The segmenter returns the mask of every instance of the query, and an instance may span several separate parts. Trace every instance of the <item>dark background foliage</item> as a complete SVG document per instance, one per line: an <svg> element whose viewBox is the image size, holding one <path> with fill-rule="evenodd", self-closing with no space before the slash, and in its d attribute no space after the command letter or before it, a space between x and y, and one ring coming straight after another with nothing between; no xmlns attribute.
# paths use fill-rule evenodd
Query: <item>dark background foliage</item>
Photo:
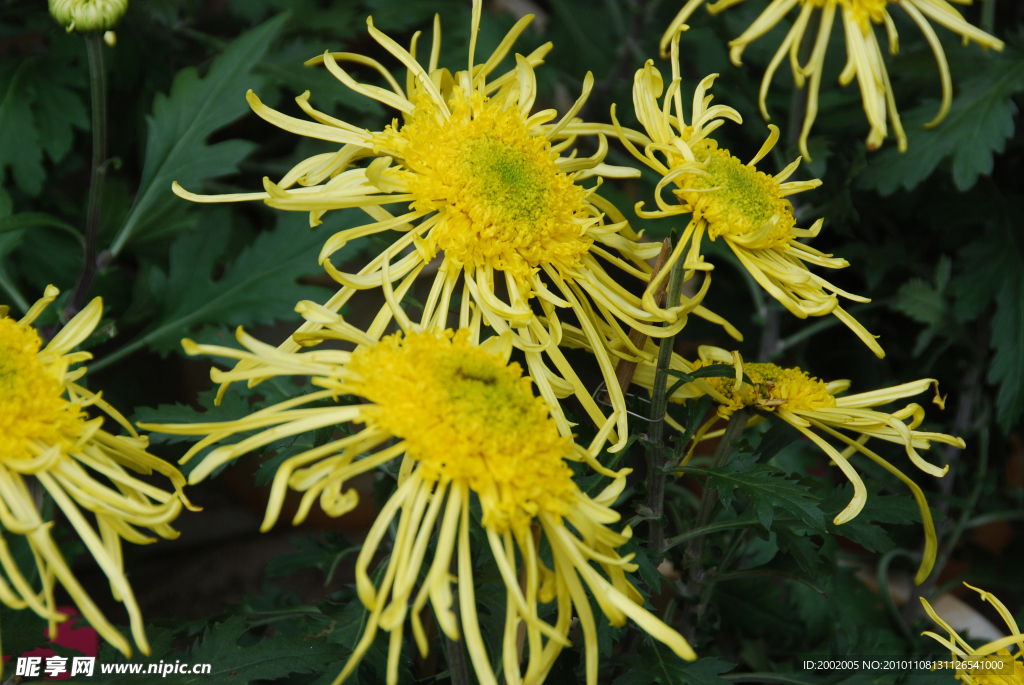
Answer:
<svg viewBox="0 0 1024 685"><path fill-rule="evenodd" d="M924 131L938 104L938 75L927 43L901 10L892 8L901 39L899 57L886 57L911 143L902 156L891 140L878 152L865 151L867 127L856 88L834 83L846 54L841 31L833 31L818 121L800 178L822 178L824 186L798 197L803 226L824 215L826 227L812 245L851 261L834 282L873 301L850 308L888 351L879 361L833 318L797 321L760 291L718 243L708 247L716 268L708 304L743 330L743 357L800 366L823 379L851 378L854 390L869 390L929 375L949 395L945 412L930 404L926 427L963 436L967 450L936 448L931 460L951 465L941 482L907 469L924 488L939 520L940 565L919 592L929 597L950 591L1001 627L1003 622L960 581L993 590L1024 622L1024 455L1019 436L1024 397L1024 196L1020 179L1024 140L1015 130L1018 98L1024 89L1024 6L1010 0L988 0L962 11L1008 43L1003 54L985 53L937 27L952 69L956 100L944 125ZM404 44L440 12L444 33L441 65L464 69L470 18L468 2L407 0L132 0L113 49L105 48L111 157L99 231L100 269L90 294L104 297L105 319L87 345L95 355L88 382L135 420L192 420L203 411L229 418L304 390L291 380L231 391L223 407L213 409L207 363L182 357L180 338L227 342L239 324L276 343L294 327L296 300L325 298L331 286L314 259L326 236L361 219L337 212L312 232L305 217L270 211L261 205L196 206L171 195L171 180L202 192L248 192L330 145L280 131L251 114L243 97L248 89L288 114L303 116L292 99L308 89L318 109L377 131L395 115L301 62L328 49L362 52L403 71L365 32L365 17ZM601 629L602 681L618 685L743 682L952 682L952 676L881 670L819 676L800 670L805 657L940 655L909 582L923 540L914 503L895 479L859 463L872 483L872 497L859 519L840 527L827 524L851 494L825 457L781 428L748 434L724 475L691 474L668 484L665 521L670 537L691 530L702 487L717 487L722 501L714 520L746 522L708 536L703 559L710 576L697 586L672 579L687 570L683 544L668 551L667 579L645 548L646 523L636 522L638 581L660 615L689 636L704 659L690 666L631 630ZM366 616L350 587L352 552L394 480L387 472L361 484L363 507L336 522L321 516L302 529L256 534L259 511L274 464L314 440L311 434L250 457L193 492L206 511L182 516L180 540L127 551L127 568L147 618L156 659L213 663L216 682L330 683L354 645ZM0 300L21 312L52 282L68 295L81 269L91 149L89 78L83 39L56 26L38 0L0 0ZM477 54L487 54L523 12L539 17L516 46L524 54L549 39L556 46L538 73L541 105L564 109L576 98L588 69L598 84L581 116L607 122L612 103L630 126L632 74L650 57L665 74L670 67L657 58L657 42L680 0L495 0L486 3ZM699 9L681 40L684 95L709 73L720 73L712 93L742 113L745 123L721 128L720 142L745 159L754 155L768 132L756 106L759 77L787 28L786 21L747 50L743 69L729 64L726 47L768 3L750 0L715 17ZM767 102L784 141L762 166L776 172L795 157L801 100L784 65ZM498 650L505 596L492 560L481 555L479 601L485 639ZM400 680L450 682L443 643L422 660L408 642ZM29 614L3 609L3 645L15 653L42 641L42 623ZM127 623L88 555L79 555L75 570L114 621ZM655 178L647 175L606 192L629 216L636 201L650 202ZM718 329L694 321L677 340L677 351L692 357L698 344L731 345ZM626 520L646 501L640 441L624 456L640 469L619 504ZM563 652L548 682L575 682L583 677L578 649ZM383 683L386 646L377 644L357 674L360 683ZM663 221L636 224L658 239L683 226ZM363 240L341 255L356 264L377 245ZM154 450L173 460L187 445L154 439ZM632 163L613 143L611 163ZM358 324L377 309L348 311ZM55 306L43 331L60 325Z"/></svg>

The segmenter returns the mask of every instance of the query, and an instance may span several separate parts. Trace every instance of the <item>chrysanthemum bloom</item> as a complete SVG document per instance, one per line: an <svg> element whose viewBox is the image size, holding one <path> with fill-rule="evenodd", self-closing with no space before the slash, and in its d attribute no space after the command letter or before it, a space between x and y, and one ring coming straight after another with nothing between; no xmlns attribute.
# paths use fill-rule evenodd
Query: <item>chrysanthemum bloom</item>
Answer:
<svg viewBox="0 0 1024 685"><path fill-rule="evenodd" d="M174 466L146 452L148 439L139 436L123 416L99 396L76 383L87 369L68 370L71 365L91 358L91 353L71 351L90 335L102 316L102 301L97 297L56 334L44 348L32 323L60 292L50 285L22 320L7 317L8 307L0 307L0 524L7 534L24 536L33 553L43 590L37 591L19 569L4 537L0 536L0 601L14 609L30 608L50 622L50 635L55 635L56 624L67 617L57 611L53 586L59 581L97 632L128 657L132 653L128 641L110 624L77 581L50 534L52 523L43 519L35 501L43 492L33 489L32 478L51 497L109 579L113 596L125 604L135 642L143 653L149 653L140 611L123 569L121 539L142 545L156 540L137 530L146 527L161 537L173 540L179 534L168 525L188 502L181 490L186 481ZM103 417L90 419L85 410L88 406L103 412L128 431L131 437L114 435L103 430ZM169 492L136 478L131 472L148 475L155 471L169 477L175 491ZM98 533L82 510L93 513Z"/></svg>
<svg viewBox="0 0 1024 685"><path fill-rule="evenodd" d="M402 329L446 329L453 296L461 298L459 326L471 329L475 341L482 325L500 334L510 330L515 345L526 352L529 371L553 409L562 435L571 434L554 398L575 393L597 425L605 418L557 347L560 341L559 312L570 309L593 339L604 378L613 380L612 364L594 330L594 321L607 320L625 340L629 327L659 338L679 332L690 312L717 319L698 305L709 282L695 298L660 309L642 308L640 299L607 273L601 261L612 264L642 284L650 279L651 267L644 261L657 255L660 243L641 243L622 214L596 192L602 178L638 177L638 170L604 165L610 126L584 123L575 118L594 84L588 73L581 98L559 119L554 109L531 113L537 92L534 70L553 46L545 44L527 56L515 55L515 68L489 80L533 15L519 21L484 64L474 62L481 1L473 6L468 68L453 75L439 66L440 24L436 18L429 61L416 61L417 33L408 52L368 22L370 35L408 69L404 87L376 60L350 53L328 53L307 63L322 63L346 86L401 112L403 117L377 133L365 130L313 110L305 93L296 102L316 123L290 118L265 106L251 92L247 95L254 112L273 124L296 134L344 144L338 152L314 156L298 164L278 184L265 179L265 193L199 196L175 186L177 195L198 202L264 201L273 208L309 212L315 226L326 211L359 207L375 222L338 233L326 242L319 259L331 276L343 286L325 306L335 313L359 290L381 287L388 303L367 333L379 338L394 315ZM354 239L390 231L405 233L357 274L341 273L329 258ZM400 305L403 297L425 266L443 253L419 322L410 321ZM350 62L374 68L390 85L390 90L358 83L340 64ZM281 350L296 351L299 343L316 344L322 324L310 320ZM612 404L620 413L617 446L623 445L628 434L621 391L612 387ZM580 134L596 135L598 147L592 156L580 157L572 146ZM392 203L408 206L408 212L395 216L382 207ZM534 313L534 305L546 314L543 324ZM597 179L592 188L581 187L579 181ZM373 160L364 167L348 168L366 158Z"/></svg>
<svg viewBox="0 0 1024 685"><path fill-rule="evenodd" d="M701 256L701 244L705 234L712 240L722 238L754 279L798 318L834 314L880 357L885 355L873 336L838 304L837 294L860 303L870 300L843 291L810 271L807 264L828 268L848 267L848 261L820 252L798 240L817 236L824 220L820 219L808 229L797 228L792 204L786 197L821 186L821 180L785 182L799 166L799 158L775 176L757 170L756 164L770 152L780 136L777 127L769 125L770 135L758 154L746 165L708 136L728 119L742 124L741 116L734 109L721 105L709 106L713 96L706 94L717 75L710 75L700 83L694 95L691 123L687 125L683 116L680 92L678 35L672 41L672 82L666 92L661 75L650 60L635 74L633 93L635 113L649 136L641 153L631 141L642 135L619 127L620 138L632 154L663 177L654 190L658 210L646 212L638 202L636 212L642 218L661 218L688 214L692 216L671 258L656 280L666 277L672 264L685 253L684 268L689 271L713 269ZM653 287L643 301L644 307L654 308ZM666 188L672 191L674 201L662 197Z"/></svg>
<svg viewBox="0 0 1024 685"><path fill-rule="evenodd" d="M921 601L928 615L949 633L949 640L929 631L922 632L950 649L952 661L973 661L987 657L1002 656L1012 659L1012 673L1008 674L981 673L960 669L956 669L956 679L968 685L1024 685L1024 637L1011 613L993 594L963 583L969 588L979 593L984 601L990 602L1003 619L1012 634L974 649L957 634L955 630L939 616L925 598L921 597ZM1017 645L1017 651L1012 655L1007 648L1013 645Z"/></svg>
<svg viewBox="0 0 1024 685"><path fill-rule="evenodd" d="M765 101L775 71L788 54L796 85L802 88L809 77L808 102L799 143L802 155L810 162L807 140L817 114L819 92L826 52L837 10L840 14L847 47L847 62L839 78L840 85L848 85L856 76L870 128L867 143L868 149L876 150L888 135L887 116L891 122L900 152L906 151L907 141L895 104L895 100L879 42L872 24L885 26L891 55L898 54L898 37L895 25L887 10L887 4L899 4L922 31L933 51L939 68L942 91L942 101L938 114L925 128L937 126L947 116L952 100L952 87L949 67L939 39L928 20L932 20L961 36L965 44L973 40L983 47L1001 51L1004 45L1002 41L973 26L946 0L773 0L756 21L740 36L729 43L731 61L738 67L745 47L770 31L798 4L800 12L769 65L762 79L759 102L762 115L769 119ZM662 53L692 13L705 0L688 0L661 39ZM812 52L806 65L800 65L798 54L812 14L817 9L822 10ZM720 0L707 6L713 15L744 0ZM952 0L960 4L972 5L971 0Z"/></svg>
<svg viewBox="0 0 1024 685"><path fill-rule="evenodd" d="M107 31L113 28L127 9L128 0L49 0L49 11L56 21L70 31L88 32L97 31Z"/></svg>
<svg viewBox="0 0 1024 685"><path fill-rule="evenodd" d="M897 468L865 445L871 437L903 445L911 462L922 471L938 478L946 474L948 467L940 468L924 460L916 450L929 449L932 441L964 448L963 439L944 434L915 430L925 419L924 409L915 402L889 414L872 408L922 393L938 382L933 379L924 379L888 388L840 397L836 395L850 388L848 379L826 383L797 368L783 368L774 364L743 362L739 354L712 347L700 347L701 360L690 363L674 354L672 368L687 372L711 364L732 364L736 370L734 379L712 377L681 386L670 399L678 403L708 394L719 404L715 415L697 430L694 443L721 435L723 431L709 431L720 418L728 419L738 408L749 407L761 413L747 425L763 421L770 412L795 428L822 449L843 472L854 487L853 500L833 519L836 526L847 522L859 515L867 500L867 489L849 459L855 453L862 454L892 473L911 490L919 507L926 536L924 555L915 580L919 585L929 576L935 560L937 541L929 507L919 486ZM650 391L654 380L654 366L640 365L632 381ZM843 453L836 449L819 432L846 444ZM859 434L855 440L843 431ZM752 385L741 380L745 373ZM684 464L693 453L691 447ZM937 397L935 401L941 405L943 400Z"/></svg>
<svg viewBox="0 0 1024 685"><path fill-rule="evenodd" d="M343 490L347 479L402 456L398 487L373 524L355 565L359 598L371 612L363 636L336 683L351 675L380 628L390 633L388 683L396 683L405 619L409 618L418 648L426 656L429 646L419 615L430 600L442 631L454 641L463 636L478 678L483 684L497 684L477 623L470 530L471 495L480 501L483 527L507 590L502 669L507 683L542 683L567 639L573 612L579 618L585 640L587 682L597 683L597 632L585 585L613 625L621 626L629 618L685 659L697 658L682 636L642 608L643 599L624 575L637 567L614 551L632 535L628 527L618 534L605 526L620 519L609 507L623 489L628 469L612 473L595 458L615 423L609 418L588 450L560 435L543 398L535 397L518 364L507 364L512 348L511 332L474 347L469 330L431 331L392 336L349 352L329 351L286 353L255 341L239 329L238 340L248 351L184 342L186 351L260 362L267 373L309 375L322 390L257 412L241 420L225 423L147 426L156 431L206 436L191 453L242 431L260 431L238 443L216 447L194 470L189 480L203 478L219 465L282 437L345 422L364 424L362 430L290 458L278 468L262 530L275 524L287 487L304 493L295 521L300 523L317 497L326 513L338 517L358 504L357 493ZM575 485L567 460L585 461L595 470L615 480L599 495L591 499ZM397 530L383 579L375 588L368 567L396 516ZM302 408L312 402L342 395L359 396L365 403L348 406ZM538 618L538 602L558 602L554 626ZM519 622L525 623L529 655L524 674L517 639ZM460 616L453 613L450 566L456 555ZM548 568L537 551L543 534L553 554L553 568ZM218 382L247 379L251 374L238 370L215 374ZM436 529L439 533L432 560L425 561L428 545ZM516 563L517 547L526 570L521 588ZM414 593L423 564L428 564L424 584Z"/></svg>

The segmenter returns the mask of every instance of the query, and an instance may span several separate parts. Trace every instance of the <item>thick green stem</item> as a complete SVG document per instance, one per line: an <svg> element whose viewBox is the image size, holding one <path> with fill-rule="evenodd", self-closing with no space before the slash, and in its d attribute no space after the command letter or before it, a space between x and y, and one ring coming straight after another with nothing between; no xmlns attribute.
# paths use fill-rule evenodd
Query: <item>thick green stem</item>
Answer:
<svg viewBox="0 0 1024 685"><path fill-rule="evenodd" d="M97 264L96 255L99 223L106 169L107 122L105 72L103 61L103 41L101 32L92 32L85 35L89 66L92 107L92 166L86 218L85 241L82 269L64 311L65 319L69 319L84 306L96 272Z"/></svg>
<svg viewBox="0 0 1024 685"><path fill-rule="evenodd" d="M750 416L750 409L742 408L734 413L731 417L719 444L714 454L711 468L718 468L723 467L737 446ZM702 559L705 536L701 534L690 541L688 553L691 565L690 576L695 582L699 583L703 581L704 572ZM695 525L696 530L708 527L717 499L717 495L715 489L705 485Z"/></svg>
<svg viewBox="0 0 1024 685"><path fill-rule="evenodd" d="M666 475L663 470L666 460L662 453L664 442L664 419L667 408L666 390L674 343L675 335L661 338L651 401L651 426L648 432L648 441L653 445L647 449L646 457L647 461L648 508L652 517L649 526L649 548L658 553L664 545L664 529L660 519L664 513L664 500ZM667 307L675 307L679 304L684 272L683 266L684 260L681 255L671 269L667 293Z"/></svg>

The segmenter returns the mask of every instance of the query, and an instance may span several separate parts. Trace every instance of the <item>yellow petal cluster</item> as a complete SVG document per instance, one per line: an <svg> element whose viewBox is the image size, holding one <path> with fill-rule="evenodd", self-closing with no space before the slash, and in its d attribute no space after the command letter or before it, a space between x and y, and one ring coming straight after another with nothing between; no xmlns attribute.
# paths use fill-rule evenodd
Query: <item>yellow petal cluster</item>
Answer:
<svg viewBox="0 0 1024 685"><path fill-rule="evenodd" d="M270 123L295 134L341 144L341 149L304 159L276 183L264 178L265 192L215 196L197 195L174 185L177 195L196 202L262 201L277 209L309 212L313 226L329 211L358 208L373 222L335 234L324 243L319 262L341 288L280 349L290 352L323 342L325 325L359 290L381 289L387 302L367 331L368 339L378 339L393 319L403 331L447 329L453 299L461 297L457 327L469 329L475 342L487 331L511 335L514 346L525 353L529 372L552 410L562 436L571 436L571 428L556 400L574 394L593 423L602 426L606 417L559 348L563 318L578 319L581 330L590 337L619 422L613 435L614 450L624 446L628 435L624 397L614 382L613 364L598 329L607 322L625 339L630 328L658 338L678 333L690 313L724 325L736 339L740 333L700 305L711 280L695 295L659 307L643 301L639 293L651 279L650 260L658 255L660 243L643 241L619 210L598 192L604 179L639 177L637 169L606 164L610 138L620 134L613 126L586 122L577 117L595 83L587 73L580 98L561 116L554 109L535 110L537 79L535 72L553 46L548 42L527 55L516 54L513 68L503 74L496 71L533 18L531 14L519 20L482 64L476 61L476 40L483 3L474 1L467 68L453 73L440 65L441 25L436 17L429 59L417 59L418 33L407 50L367 21L370 37L407 70L404 84L375 59L352 53L327 53L306 63L324 66L345 86L402 114L382 131L369 131L313 109L305 92L296 102L312 121L291 117L267 107L251 91L247 97L255 113ZM387 233L388 247L357 273L342 272L330 260L355 239ZM430 292L418 321L410 319L401 300L436 257ZM371 68L386 80L388 89L357 82L346 69L347 64ZM580 135L595 137L593 153L585 157L575 145ZM404 207L393 214L385 205ZM609 265L625 277L612 276Z"/></svg>
<svg viewBox="0 0 1024 685"><path fill-rule="evenodd" d="M355 564L358 596L370 612L363 635L335 684L352 674L380 630L389 633L387 683L396 683L407 618L420 653L426 656L430 646L419 616L429 601L442 631L453 640L464 639L478 679L484 685L497 685L476 614L470 516L472 498L478 498L483 512L481 523L506 589L507 602L502 657L505 683L541 685L564 646L575 614L584 635L586 682L596 685L598 674L597 624L589 603L592 595L610 624L621 627L629 618L684 659L697 657L683 637L643 608L643 599L626 576L638 567L616 551L632 534L628 526L618 533L607 527L621 519L611 507L623 490L629 470L609 471L597 458L615 423L612 415L587 449L560 435L544 401L534 395L518 364L509 364L511 335L493 337L476 347L468 330L416 332L361 344L353 353L327 349L288 354L254 340L239 328L238 339L245 350L185 342L186 351L264 363L263 370L280 375L306 374L322 390L274 405L235 422L144 426L157 432L205 436L184 458L241 432L257 431L239 442L217 446L189 476L197 481L217 466L283 437L348 421L365 427L285 460L276 473L263 530L275 523L286 488L304 492L296 523L301 521L317 495L328 514L338 515L354 507L359 496L343 488L351 477L401 457L397 489L374 521ZM581 461L613 481L594 498L577 487L566 460ZM395 537L382 580L374 583L369 568L386 534L394 525ZM352 394L366 401L360 404L311 407L309 403ZM557 610L553 625L540 617L539 605L554 602ZM216 372L216 382L241 380L247 371ZM523 650L516 641L522 624L530 651L523 670ZM537 551L543 539L552 553L553 566L548 566ZM427 559L428 542L438 535L433 559ZM452 581L457 580L458 614L454 608Z"/></svg>
<svg viewBox="0 0 1024 685"><path fill-rule="evenodd" d="M77 580L50 534L52 521L45 521L35 502L43 492L49 495L109 580L114 597L125 605L136 645L143 652L149 654L141 613L123 568L121 539L140 545L156 541L139 529L145 529L169 540L179 535L169 524L189 502L181 491L186 480L174 467L146 451L148 441L99 395L78 384L86 369L69 367L91 358L91 353L72 351L93 332L103 313L102 301L96 297L44 346L32 323L60 293L52 285L21 320L10 318L6 307L0 307L0 525L7 534L23 536L32 550L43 589L36 591L14 559L5 538L0 537L0 601L14 609L29 608L50 622L50 634L55 634L55 624L68 618L57 610L53 587L59 582L98 633L128 657L133 649L121 633L108 621ZM102 415L92 419L87 409L106 415L130 433L126 436L106 432ZM139 477L160 473L169 480L174 490L167 491ZM95 518L94 528L85 511Z"/></svg>
<svg viewBox="0 0 1024 685"><path fill-rule="evenodd" d="M765 72L761 83L759 104L763 116L769 120L766 98L775 71L788 56L795 84L802 89L809 82L807 106L799 142L801 152L805 159L811 160L807 144L817 113L820 87L828 44L835 24L840 22L846 43L847 62L839 77L840 84L846 86L856 78L870 129L866 142L869 150L877 149L888 135L890 124L901 152L906 150L907 140L897 109L881 46L874 27L885 27L890 55L898 54L899 39L896 26L888 10L889 5L898 4L923 33L933 52L940 75L942 99L938 114L925 128L936 126L947 116L952 100L952 81L945 52L931 22L938 24L962 37L965 44L973 40L983 47L1001 51L1004 46L1003 42L968 23L948 0L772 0L757 19L739 37L729 42L731 62L740 67L743 52L747 46L773 29L793 10L799 7L799 12ZM661 51L664 58L670 44L685 27L685 23L704 0L688 0L662 36ZM799 53L815 10L821 13L817 31L811 37L813 46L806 64L800 64ZM745 0L719 0L706 6L714 15ZM952 0L960 4L972 5L972 0Z"/></svg>
<svg viewBox="0 0 1024 685"><path fill-rule="evenodd" d="M656 210L646 212L641 201L635 207L640 218L663 218L687 215L691 217L666 266L653 283L662 282L678 259L683 259L688 279L696 271L710 271L714 266L704 261L701 248L704 236L723 239L754 280L797 318L833 314L852 330L879 358L885 353L872 335L838 304L838 296L861 303L870 300L845 291L813 273L808 265L837 269L850 265L846 260L821 252L798 240L817 236L824 222L821 218L808 229L797 228L793 205L786 197L821 186L821 180L787 181L799 166L799 158L773 176L757 169L757 164L769 154L779 139L778 127L769 124L770 135L756 155L745 164L709 136L727 120L743 123L739 113L727 106L711 104L713 97L708 93L718 74L705 77L694 92L690 124L684 118L680 92L679 35L672 38L672 81L666 90L661 74L650 61L635 73L633 95L635 113L648 135L616 126L620 139L635 158L662 176L655 189ZM651 288L643 300L645 309L657 311ZM671 188L674 202L663 196ZM642 151L633 142L643 143Z"/></svg>
<svg viewBox="0 0 1024 685"><path fill-rule="evenodd" d="M921 633L934 639L949 649L951 653L951 660L955 662L969 662L997 655L1009 658L1012 662L1012 672L1008 674L976 671L957 668L955 672L955 679L967 685L1024 685L1024 636L1019 629L1011 611L993 594L965 583L966 587L978 593L984 601L990 603L1000 615L1012 634L1008 636L975 648L963 639L946 621L941 618L927 600L922 596L920 600L929 617L948 632L948 639L929 631ZM1016 653L1011 653L1008 648L1016 645Z"/></svg>

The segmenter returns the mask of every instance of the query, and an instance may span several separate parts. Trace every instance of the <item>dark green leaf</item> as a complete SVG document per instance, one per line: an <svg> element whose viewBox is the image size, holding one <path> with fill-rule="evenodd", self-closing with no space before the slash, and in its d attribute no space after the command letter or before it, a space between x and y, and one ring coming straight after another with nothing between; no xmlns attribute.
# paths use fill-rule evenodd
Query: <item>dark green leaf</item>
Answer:
<svg viewBox="0 0 1024 685"><path fill-rule="evenodd" d="M24 59L17 66L0 75L0 129L3 133L0 137L0 185L4 185L5 171L9 167L19 189L29 195L39 195L45 178L42 142L35 123L26 89L26 72L31 63Z"/></svg>
<svg viewBox="0 0 1024 685"><path fill-rule="evenodd" d="M1018 272L1004 282L996 299L996 311L992 321L992 346L995 352L989 367L987 381L1000 386L996 399L996 409L999 425L1007 434L1019 418L1024 407L1024 325L1024 277Z"/></svg>
<svg viewBox="0 0 1024 685"><path fill-rule="evenodd" d="M706 658L690 663L683 660L662 644L655 642L651 644L644 644L637 654L619 656L615 661L621 666L625 668L625 672L613 681L613 685L652 685L657 682L661 685L726 685L729 681L722 679L718 675L731 671L735 665L717 658Z"/></svg>
<svg viewBox="0 0 1024 685"><path fill-rule="evenodd" d="M912 279L899 288L893 302L893 307L919 323L930 324L938 324L949 316L948 307L942 293L936 290L932 285L921 279Z"/></svg>
<svg viewBox="0 0 1024 685"><path fill-rule="evenodd" d="M966 190L973 186L980 175L990 175L993 165L993 153L1002 153L1007 139L1013 136L1015 107L1011 97L1024 88L1024 55L1009 47L1003 55L991 55L982 68L962 84L944 122L931 130L924 130L923 125L934 117L936 106L933 102L926 103L908 113L904 119L909 141L908 152L902 155L894 144L869 157L868 169L859 177L859 184L888 196L900 187L911 190L927 178L944 159L952 156L952 176L957 189Z"/></svg>
<svg viewBox="0 0 1024 685"><path fill-rule="evenodd" d="M13 610L5 606L0 613L0 642L6 655L16 656L44 645L48 640L46 636L47 622L30 609Z"/></svg>
<svg viewBox="0 0 1024 685"><path fill-rule="evenodd" d="M757 456L759 461L767 462L784 449L803 436L788 423L780 420L775 420L770 428L762 437L753 454Z"/></svg>
<svg viewBox="0 0 1024 685"><path fill-rule="evenodd" d="M846 484L841 488L834 491L822 504L822 509L828 519L828 530L851 540L873 552L886 552L894 547L894 543L885 530L875 523L899 524L900 525L920 523L920 513L915 502L911 496L884 495L880 494L882 486L874 481L866 481L865 485L868 492L867 502L859 515L851 521L837 526L831 520L848 504L852 497L852 485ZM943 519L939 512L932 510L933 519L937 521Z"/></svg>
<svg viewBox="0 0 1024 685"><path fill-rule="evenodd" d="M144 166L137 196L125 221L109 249L116 256L128 242L160 230L162 217L172 204L183 202L172 194L171 185L174 180L196 192L203 180L235 172L240 161L252 151L254 144L244 140L228 140L209 145L205 142L213 133L245 115L250 110L245 98L246 90L259 88L263 80L250 72L280 31L288 16L283 14L240 36L214 61L205 77L201 79L193 66L182 69L175 77L169 95L158 94L153 105L153 113L148 119L149 127Z"/></svg>
<svg viewBox="0 0 1024 685"><path fill-rule="evenodd" d="M803 570L812 578L817 578L822 575L823 565L818 546L807 536L799 534L784 526L777 526L774 531L777 535L777 543L780 550L791 555Z"/></svg>
<svg viewBox="0 0 1024 685"><path fill-rule="evenodd" d="M259 234L256 241L227 266L219 281L213 278L218 261L228 242L228 228L219 210L205 212L202 226L196 232L180 236L171 247L169 272L165 282L154 290L161 298L156 318L139 336L109 356L91 365L95 371L143 347L148 347L162 354L179 349L180 339L199 323L216 322L235 327L295 318L294 309L296 302L305 299L323 299L323 290L295 282L301 277L316 270L316 253L331 229L311 230L304 215L280 214L277 229Z"/></svg>
<svg viewBox="0 0 1024 685"><path fill-rule="evenodd" d="M758 463L756 457L735 458L722 469L705 469L690 467L680 467L689 475L708 475L708 486L716 489L723 504L727 505L731 502L736 489L742 490L750 500L763 526L770 530L774 514L774 507L779 507L793 514L809 526L818 530L824 530L824 518L815 498L807 487L786 478L784 472L776 468Z"/></svg>

